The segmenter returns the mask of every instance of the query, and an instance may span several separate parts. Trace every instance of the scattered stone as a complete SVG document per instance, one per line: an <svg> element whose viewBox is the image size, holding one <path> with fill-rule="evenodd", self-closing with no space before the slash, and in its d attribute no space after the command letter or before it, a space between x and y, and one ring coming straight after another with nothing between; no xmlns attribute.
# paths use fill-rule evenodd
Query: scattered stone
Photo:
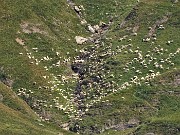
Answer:
<svg viewBox="0 0 180 135"><path fill-rule="evenodd" d="M79 14L81 10L78 6L74 6L74 10Z"/></svg>
<svg viewBox="0 0 180 135"><path fill-rule="evenodd" d="M84 6L82 5L78 6L83 10L85 10Z"/></svg>
<svg viewBox="0 0 180 135"><path fill-rule="evenodd" d="M180 1L178 0L171 0L173 4L174 3L178 3Z"/></svg>
<svg viewBox="0 0 180 135"><path fill-rule="evenodd" d="M88 41L88 39L80 36L76 36L75 39L77 43L78 44L82 45L84 43Z"/></svg>
<svg viewBox="0 0 180 135"><path fill-rule="evenodd" d="M133 28L132 32L135 33L137 33L138 29L139 31L140 26L138 25L137 25L134 27Z"/></svg>
<svg viewBox="0 0 180 135"><path fill-rule="evenodd" d="M88 29L90 32L95 33L95 29L90 25L88 25Z"/></svg>
<svg viewBox="0 0 180 135"><path fill-rule="evenodd" d="M137 119L130 119L128 122L128 127L134 127L140 124L138 123L141 122Z"/></svg>
<svg viewBox="0 0 180 135"><path fill-rule="evenodd" d="M4 95L0 94L0 102L4 101L3 100L3 96Z"/></svg>
<svg viewBox="0 0 180 135"><path fill-rule="evenodd" d="M6 76L2 76L4 77L0 78L0 81L6 85L6 86L11 87L12 87L13 83L13 80L10 79Z"/></svg>
<svg viewBox="0 0 180 135"><path fill-rule="evenodd" d="M96 32L100 29L99 25L95 25L93 26Z"/></svg>
<svg viewBox="0 0 180 135"><path fill-rule="evenodd" d="M17 38L15 39L17 43L21 45L25 45L24 39L23 41L21 38Z"/></svg>
<svg viewBox="0 0 180 135"><path fill-rule="evenodd" d="M81 20L81 25L83 25L87 24L87 21L84 19Z"/></svg>
<svg viewBox="0 0 180 135"><path fill-rule="evenodd" d="M100 20L99 26L107 25L106 24L106 23L101 21Z"/></svg>
<svg viewBox="0 0 180 135"><path fill-rule="evenodd" d="M144 135L156 135L153 133L147 133Z"/></svg>
<svg viewBox="0 0 180 135"><path fill-rule="evenodd" d="M65 123L61 125L61 129L62 128L65 130L69 130L69 123Z"/></svg>

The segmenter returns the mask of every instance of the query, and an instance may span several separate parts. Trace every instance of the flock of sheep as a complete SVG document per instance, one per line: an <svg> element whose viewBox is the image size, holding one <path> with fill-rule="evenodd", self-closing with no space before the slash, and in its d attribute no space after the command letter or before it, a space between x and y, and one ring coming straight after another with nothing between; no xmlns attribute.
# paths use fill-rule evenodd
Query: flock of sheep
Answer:
<svg viewBox="0 0 180 135"><path fill-rule="evenodd" d="M98 102L110 102L107 100L103 100L103 98L115 92L127 89L134 85L140 85L144 83L150 86L149 81L159 75L160 75L163 70L167 70L174 67L175 63L173 62L173 58L177 56L180 51L180 47L174 52L170 52L166 49L159 45L154 45L157 39L156 35L153 35L152 39L148 38L141 40L146 43L151 42L151 45L154 46L152 50L143 51L137 46L133 45L133 40L128 36L126 35L121 38L119 38L119 42L126 41L126 39L128 44L124 45L115 46L111 43L108 45L102 41L100 44L95 44L89 47L79 50L80 55L76 57L72 58L70 57L66 58L62 58L58 61L50 66L44 64L44 69L48 71L49 70L54 67L61 67L61 65L66 64L71 62L71 67L74 72L71 77L60 75L50 74L50 76L43 76L43 78L48 80L49 86L39 86L38 89L50 89L51 93L48 95L53 98L49 100L45 100L39 99L32 102L32 107L41 110L42 108L49 109L54 108L58 110L64 111L65 115L66 113L70 119L76 119L81 120L81 118L89 109L93 105ZM26 48L26 55L29 59L31 64L39 65L41 62L45 63L54 59L49 56L43 56L40 60L36 58L33 54L38 52L38 48L31 48L32 52ZM23 96L25 99L29 99L33 100L33 96L36 92L25 88L21 88L17 91L19 96ZM110 61L110 67L108 67L108 58L114 58L115 61L120 61L116 57L123 55L129 55L131 59L121 65L120 62L114 63ZM123 81L123 77L124 78L128 72L133 72L133 73L129 80ZM119 68L120 74L115 74L113 68L114 66ZM166 42L166 46L173 46L173 40ZM77 83L74 88L68 86L68 84L74 84ZM59 52L54 52L57 57L61 57ZM55 91L59 96L54 97L52 96ZM47 118L41 118L45 120L50 120ZM65 100L67 102L61 102L61 100ZM136 32L133 36L137 36ZM105 40L113 40L108 38ZM35 81L33 85L37 85ZM23 55L21 52L18 54ZM68 51L66 55L69 55Z"/></svg>

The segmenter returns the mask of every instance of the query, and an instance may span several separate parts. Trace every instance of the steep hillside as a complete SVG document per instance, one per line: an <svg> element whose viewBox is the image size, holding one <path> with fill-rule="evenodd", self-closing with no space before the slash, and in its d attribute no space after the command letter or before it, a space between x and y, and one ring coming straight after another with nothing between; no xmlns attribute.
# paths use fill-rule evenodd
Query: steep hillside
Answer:
<svg viewBox="0 0 180 135"><path fill-rule="evenodd" d="M38 118L59 126L68 120L68 116L64 114L64 109L68 101L66 98L66 92L62 93L61 94L60 89L68 89L71 85L61 85L61 79L63 75L69 76L73 73L69 65L70 56L72 57L76 55L76 50L80 47L75 44L74 38L76 34L81 35L87 35L87 32L79 25L79 20L73 10L70 8L65 0L44 1L7 1L2 0L0 3L0 36L1 34L0 43L0 81L9 87L11 87L18 96L26 101L31 108L38 114ZM45 133L41 127L31 126L31 121L29 121L30 125L26 127L30 130L26 134L30 134L31 130L29 129L37 128L35 134ZM13 117L18 129L22 129L17 132L17 134L23 133L26 129L23 129L23 123L19 124L19 121L15 121L19 117ZM22 104L15 104L13 100L12 102L9 102L10 105L19 108L23 108ZM5 111L1 113L8 115L7 117L11 118L12 113L19 113L15 111L8 113ZM4 127L2 127L2 130L8 130ZM53 134L57 134L57 130L55 130ZM9 135L8 131L3 133ZM7 120L7 124L12 122ZM18 124L22 126L18 127ZM9 128L13 130L13 127ZM48 131L46 134L50 134Z"/></svg>
<svg viewBox="0 0 180 135"><path fill-rule="evenodd" d="M80 132L82 134L92 134L106 132L103 134L144 134L148 133L159 134L178 134L179 130L179 121L178 117L179 113L179 108L178 104L179 100L179 67L180 63L179 58L179 24L180 20L178 16L180 12L179 3L173 4L172 1L142 1L131 6L131 11L127 12L124 12L124 19L121 18L119 12L110 12L117 15L108 22L106 16L107 8L115 8L115 6L108 7L108 2L102 1L95 2L87 1L77 1L77 2L85 4L87 8L84 12L86 20L93 20L92 18L98 16L98 9L101 14L103 14L101 20L107 22L108 30L95 45L84 47L81 57L85 62L80 66L78 65L80 71L85 71L81 74L81 80L79 84L79 98L83 104L80 105L80 110L85 112L79 120L72 126L71 130ZM159 76L165 76L169 77L169 85ZM154 86L152 82L154 78L159 78ZM95 16L89 16L90 12L94 12ZM85 99L81 94L85 95ZM117 4L117 9L120 9ZM173 76L168 75L173 73ZM115 17L119 15L119 18Z"/></svg>
<svg viewBox="0 0 180 135"><path fill-rule="evenodd" d="M157 134L174 135L179 133L180 121L178 117L180 114L180 100L179 96L180 92L180 49L179 45L180 25L180 5L178 1L164 0L154 1L156 0L119 0L115 1L103 0L39 0L30 1L20 0L13 1L7 0L0 0L0 83L0 112L3 117L0 118L0 134L70 134L73 132L80 134L123 134L121 135L130 134L140 135L149 134ZM72 131L66 132L61 128Z"/></svg>
<svg viewBox="0 0 180 135"><path fill-rule="evenodd" d="M28 135L30 134L37 135L41 134L46 135L53 134L51 135L64 134L71 134L67 132L62 130L61 130L56 126L55 125L53 126L47 123L43 122L43 120L38 117L22 99L18 98L18 96L10 89L6 86L4 84L0 83L0 116L1 114L0 121L0 134L5 135L13 134L14 135Z"/></svg>
<svg viewBox="0 0 180 135"><path fill-rule="evenodd" d="M66 105L68 98L66 101L67 92L59 93L60 89L66 89L71 88L71 85L61 84L61 79L63 75L67 76L71 76L73 72L71 70L69 62L71 58L76 55L75 50L79 48L75 43L74 38L76 34L81 35L86 35L87 33L84 29L80 27L79 20L73 10L68 6L67 2L62 0L46 1L22 1L1 1L1 8L0 14L1 18L0 25L0 36L1 34L0 43L0 52L1 62L0 60L1 81L13 88L14 91L22 98L40 115L44 118L48 115L47 121L51 115L48 111L52 111L52 120L57 118L57 123L61 123L67 117L64 117L64 112L58 110L60 105ZM54 112L55 103L57 108ZM43 113L47 108L47 113Z"/></svg>

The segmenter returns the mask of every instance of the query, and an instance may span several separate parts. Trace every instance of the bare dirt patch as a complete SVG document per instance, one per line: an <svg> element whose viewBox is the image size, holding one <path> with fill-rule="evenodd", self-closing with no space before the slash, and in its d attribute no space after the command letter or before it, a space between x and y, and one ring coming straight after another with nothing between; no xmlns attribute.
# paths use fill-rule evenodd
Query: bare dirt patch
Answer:
<svg viewBox="0 0 180 135"><path fill-rule="evenodd" d="M49 34L48 33L44 31L40 28L41 26L41 24L35 24L27 22L22 22L20 25L20 26L22 30L22 32L29 34L33 33L37 33L45 35Z"/></svg>
<svg viewBox="0 0 180 135"><path fill-rule="evenodd" d="M15 39L17 43L21 45L25 45L24 39L23 41L21 38L17 38Z"/></svg>

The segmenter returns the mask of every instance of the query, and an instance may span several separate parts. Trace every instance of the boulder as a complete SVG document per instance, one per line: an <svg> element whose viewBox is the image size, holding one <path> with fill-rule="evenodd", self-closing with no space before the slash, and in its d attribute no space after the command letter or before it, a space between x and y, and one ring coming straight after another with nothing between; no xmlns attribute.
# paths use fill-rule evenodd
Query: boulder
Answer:
<svg viewBox="0 0 180 135"><path fill-rule="evenodd" d="M93 33L95 33L95 29L90 25L89 24L88 29L89 31Z"/></svg>
<svg viewBox="0 0 180 135"><path fill-rule="evenodd" d="M83 25L87 24L87 22L84 18L82 21L81 19L81 24Z"/></svg>
<svg viewBox="0 0 180 135"><path fill-rule="evenodd" d="M82 10L77 6L74 6L74 10L78 13Z"/></svg>
<svg viewBox="0 0 180 135"><path fill-rule="evenodd" d="M69 130L69 123L65 123L61 125L61 129L62 128L65 130Z"/></svg>
<svg viewBox="0 0 180 135"><path fill-rule="evenodd" d="M78 6L83 10L85 10L84 6L82 5Z"/></svg>
<svg viewBox="0 0 180 135"><path fill-rule="evenodd" d="M102 26L107 24L105 23L101 21L100 20L99 26Z"/></svg>
<svg viewBox="0 0 180 135"><path fill-rule="evenodd" d="M99 25L94 25L95 32L96 30L97 32L100 28Z"/></svg>
<svg viewBox="0 0 180 135"><path fill-rule="evenodd" d="M88 39L80 36L76 36L75 39L77 43L78 44L82 45L84 43L88 41Z"/></svg>
<svg viewBox="0 0 180 135"><path fill-rule="evenodd" d="M2 76L4 77L0 78L0 81L6 85L6 86L11 87L12 87L13 83L13 80L10 79L6 76Z"/></svg>

